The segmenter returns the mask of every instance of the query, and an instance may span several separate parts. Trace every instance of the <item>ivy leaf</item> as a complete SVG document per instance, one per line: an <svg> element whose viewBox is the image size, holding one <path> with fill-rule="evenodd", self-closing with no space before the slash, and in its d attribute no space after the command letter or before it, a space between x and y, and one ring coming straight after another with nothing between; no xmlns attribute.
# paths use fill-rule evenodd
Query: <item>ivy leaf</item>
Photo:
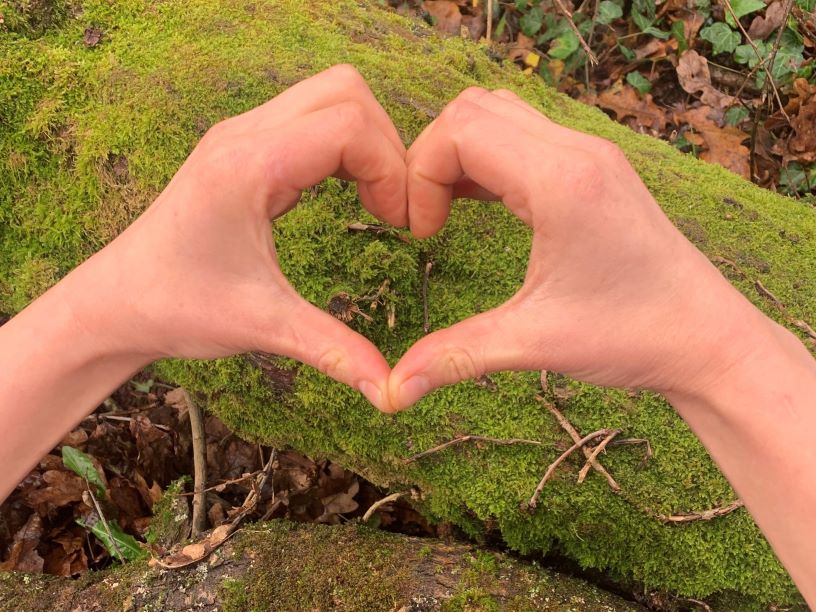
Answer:
<svg viewBox="0 0 816 612"><path fill-rule="evenodd" d="M621 7L610 0L602 0L598 7L598 13L596 19L598 23L606 25L617 19L622 17L623 11Z"/></svg>
<svg viewBox="0 0 816 612"><path fill-rule="evenodd" d="M749 112L747 108L743 106L735 106L728 109L725 114L725 119L728 125L736 126L749 117Z"/></svg>
<svg viewBox="0 0 816 612"><path fill-rule="evenodd" d="M524 14L521 18L519 22L523 34L529 37L534 36L542 27L544 17L542 9L539 7L534 7Z"/></svg>
<svg viewBox="0 0 816 612"><path fill-rule="evenodd" d="M622 44L618 41L618 47L625 59L629 61L636 59L636 53L632 50Z"/></svg>
<svg viewBox="0 0 816 612"><path fill-rule="evenodd" d="M520 11L522 11L526 8L528 4L527 0L515 0L515 8Z"/></svg>
<svg viewBox="0 0 816 612"><path fill-rule="evenodd" d="M766 8L766 4L761 0L731 0L731 6L738 19L753 12ZM725 13L726 22L732 27L736 27L736 23L730 12L726 10Z"/></svg>
<svg viewBox="0 0 816 612"><path fill-rule="evenodd" d="M104 482L89 456L78 449L68 446L62 446L62 452L63 462L66 467L81 477L96 488L96 492L99 497L104 497L106 494L106 488Z"/></svg>
<svg viewBox="0 0 816 612"><path fill-rule="evenodd" d="M93 515L94 520L86 522L81 519L76 520L77 524L89 530L105 547L113 558L117 558L121 561L132 561L147 557L148 553L138 542L134 537L124 532L115 520L107 521L107 528L97 516Z"/></svg>
<svg viewBox="0 0 816 612"><path fill-rule="evenodd" d="M626 76L626 82L637 90L642 95L650 91L652 86L652 83L638 71L631 71Z"/></svg>
<svg viewBox="0 0 816 612"><path fill-rule="evenodd" d="M671 37L678 42L678 51L680 54L689 48L685 33L685 25L683 21L679 19L673 23L671 27Z"/></svg>
<svg viewBox="0 0 816 612"><path fill-rule="evenodd" d="M784 45L779 48L775 58L772 70L772 75L775 80L780 80L789 75L796 72L801 64L804 62L804 46L799 44L794 44L790 45Z"/></svg>
<svg viewBox="0 0 816 612"><path fill-rule="evenodd" d="M571 30L567 30L558 37L552 44L548 52L549 56L556 59L560 59L564 60L577 50L580 44L579 40L575 33Z"/></svg>
<svg viewBox="0 0 816 612"><path fill-rule="evenodd" d="M700 37L705 40L711 43L713 47L713 53L716 55L722 53L730 53L734 51L740 43L741 39L740 35L723 22L717 22L704 28L700 32Z"/></svg>

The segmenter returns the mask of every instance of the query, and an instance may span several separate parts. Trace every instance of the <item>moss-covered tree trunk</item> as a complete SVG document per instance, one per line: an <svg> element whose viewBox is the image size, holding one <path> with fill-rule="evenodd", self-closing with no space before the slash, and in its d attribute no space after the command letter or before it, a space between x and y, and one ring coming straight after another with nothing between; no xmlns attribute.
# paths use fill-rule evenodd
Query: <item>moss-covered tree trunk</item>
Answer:
<svg viewBox="0 0 816 612"><path fill-rule="evenodd" d="M506 610L516 612L542 610L556 612L587 610L601 612L632 611L645 609L582 581L471 546L403 536L351 525L333 527L275 522L246 527L200 564L170 571L138 562L104 572L93 572L78 580L0 572L0 610L72 610L76 612L123 610L277 610L288 611L315 610L368 611Z"/></svg>
<svg viewBox="0 0 816 612"><path fill-rule="evenodd" d="M56 5L51 19L21 13L18 3L0 2L7 28L0 40L0 311L15 312L127 225L162 188L209 124L262 102L300 79L338 62L351 62L362 71L408 143L462 87L509 87L558 122L617 141L670 217L752 301L779 321L802 333L791 321L816 321L816 213L800 203L763 191L720 168L694 160L653 139L639 136L499 61L487 48L459 39L440 39L427 27L381 9L366 0L302 2L290 0L88 2ZM616 496L597 473L576 485L577 464L566 463L547 486L536 513L520 511L546 467L572 441L533 397L540 391L538 372L493 375L491 384L464 383L434 393L411 410L396 416L378 415L358 394L303 366L240 357L209 363L163 362L157 371L197 392L226 422L248 437L331 457L385 486L420 488L428 515L456 523L475 535L489 528L498 530L509 545L526 553L554 548L588 567L690 597L718 596L744 609L751 605L800 602L793 585L744 509L711 520L668 525L654 516L705 510L733 502L735 495L693 434L659 396L596 388L550 375L550 394L581 433L610 426L651 442L655 457L643 467L638 447L611 447L602 460L624 490ZM504 301L522 284L530 239L527 229L497 205L459 202L444 232L428 241L401 240L393 233L348 232L349 222L369 220L357 203L354 187L329 180L275 226L276 238L285 273L305 297L322 306L338 291L365 297L389 282L371 322L358 319L351 324L373 339L392 363L424 332L420 288L425 260L434 260L428 291L431 328L439 328ZM460 445L406 466L402 459L460 434L538 439L544 446ZM92 47L82 43L86 27L102 31L101 41ZM758 289L758 281L784 305L784 311ZM388 327L388 310L394 310L396 326Z"/></svg>

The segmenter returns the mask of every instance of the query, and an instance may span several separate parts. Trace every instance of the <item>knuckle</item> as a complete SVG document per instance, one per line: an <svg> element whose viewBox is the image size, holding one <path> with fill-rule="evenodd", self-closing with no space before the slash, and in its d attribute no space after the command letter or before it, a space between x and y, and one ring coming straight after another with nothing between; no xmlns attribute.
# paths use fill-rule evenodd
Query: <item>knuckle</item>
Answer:
<svg viewBox="0 0 816 612"><path fill-rule="evenodd" d="M471 101L459 97L447 106L443 112L442 117L444 121L460 125L474 120L479 115L480 108Z"/></svg>
<svg viewBox="0 0 816 612"><path fill-rule="evenodd" d="M338 349L332 348L322 354L317 361L316 366L319 371L331 377L336 377L341 371L344 358L342 352Z"/></svg>
<svg viewBox="0 0 816 612"><path fill-rule="evenodd" d="M507 98L520 99L518 95L514 92L508 89L504 88L500 88L493 91L494 94Z"/></svg>
<svg viewBox="0 0 816 612"><path fill-rule="evenodd" d="M465 89L457 96L457 100L465 100L474 101L489 93L486 89L476 86L470 86Z"/></svg>
<svg viewBox="0 0 816 612"><path fill-rule="evenodd" d="M483 367L480 366L469 351L460 347L446 349L444 360L447 371L459 380L466 380L476 378L483 374Z"/></svg>
<svg viewBox="0 0 816 612"><path fill-rule="evenodd" d="M353 86L360 87L367 87L366 82L356 67L347 63L338 64L329 69L329 71L333 76L342 80Z"/></svg>
<svg viewBox="0 0 816 612"><path fill-rule="evenodd" d="M366 121L365 109L361 103L352 100L336 105L335 110L338 124L350 133L354 133L360 131L365 127Z"/></svg>
<svg viewBox="0 0 816 612"><path fill-rule="evenodd" d="M617 165L623 163L628 163L622 150L617 145L610 141L603 139L598 139L594 147L594 153L600 160L606 164L610 164Z"/></svg>

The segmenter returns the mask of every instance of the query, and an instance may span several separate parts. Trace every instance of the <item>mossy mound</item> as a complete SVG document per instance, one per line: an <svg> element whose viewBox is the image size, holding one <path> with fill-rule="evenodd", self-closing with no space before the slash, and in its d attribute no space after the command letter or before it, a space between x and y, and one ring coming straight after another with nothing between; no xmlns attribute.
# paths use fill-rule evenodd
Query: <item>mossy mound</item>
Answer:
<svg viewBox="0 0 816 612"><path fill-rule="evenodd" d="M305 3L290 0L172 1L125 0L116 3L84 1L81 12L35 34L0 33L0 243L0 311L16 311L129 224L162 188L208 126L223 117L249 109L302 78L337 62L351 62L362 71L407 141L411 141L448 100L469 84L511 88L558 122L617 141L671 218L709 257L724 257L741 266L731 281L773 317L783 318L754 288L758 279L799 319L816 320L816 214L811 208L756 188L724 170L682 155L665 144L636 134L493 59L487 50L460 39L440 39L423 25L382 10L363 0ZM417 485L425 495L424 510L433 517L454 522L475 536L494 524L509 545L526 553L554 549L588 567L605 569L618 578L696 598L719 594L740 609L770 604L802 604L793 585L744 509L712 521L666 526L642 509L663 515L705 509L733 501L735 494L689 429L658 396L597 388L551 376L566 414L582 433L609 426L651 441L655 458L644 468L638 448L612 448L603 460L627 493L614 495L594 473L579 487L572 471L560 470L533 516L519 511L546 467L570 441L533 398L540 388L537 372L493 375L495 387L464 383L434 393L411 410L393 417L378 414L356 393L307 368L281 360L276 367L296 370L296 376L273 376L242 357L214 362L168 362L157 365L160 373L198 393L221 418L245 436L332 458L386 486ZM390 234L348 233L349 222L370 220L359 207L353 186L329 180L275 226L283 271L306 298L322 306L339 290L363 297L390 280L386 298L396 311L396 327L388 329L386 307L375 310L373 322L352 323L376 343L392 364L422 333L421 268L428 257L435 261L429 284L430 325L437 329L502 302L521 286L530 242L527 229L497 205L458 203L445 230L432 240L405 242ZM464 433L543 440L544 447L460 446L408 466L401 459ZM82 43L86 26L102 30L102 42L90 48Z"/></svg>
<svg viewBox="0 0 816 612"><path fill-rule="evenodd" d="M171 571L137 562L100 572L90 572L78 580L0 572L0 610L73 610L77 612L120 610L223 610L229 612L256 610L331 610L367 612L371 610L448 611L571 612L581 610L604 612L634 612L643 608L575 578L469 546L392 534L351 524L333 527L276 521L247 526L202 563Z"/></svg>

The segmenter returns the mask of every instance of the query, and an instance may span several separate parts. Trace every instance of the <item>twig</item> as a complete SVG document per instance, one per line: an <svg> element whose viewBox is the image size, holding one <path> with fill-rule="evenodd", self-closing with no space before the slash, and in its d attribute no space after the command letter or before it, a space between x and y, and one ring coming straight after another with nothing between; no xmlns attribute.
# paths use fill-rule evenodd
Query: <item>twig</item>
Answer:
<svg viewBox="0 0 816 612"><path fill-rule="evenodd" d="M486 28L486 38L489 42L492 38L492 32L493 10L493 0L485 0L487 5Z"/></svg>
<svg viewBox="0 0 816 612"><path fill-rule="evenodd" d="M591 64L595 65L599 64L597 58L585 40L574 22L572 13L567 9L562 0L555 0L555 4L567 20L568 24L577 37L580 44L586 53Z"/></svg>
<svg viewBox="0 0 816 612"><path fill-rule="evenodd" d="M260 470L255 471L237 478L224 481L212 486L202 489L202 492L219 491L223 490L226 486L240 483L255 477L260 474ZM189 496L194 496L196 492L185 492L176 494L180 497Z"/></svg>
<svg viewBox="0 0 816 612"><path fill-rule="evenodd" d="M347 230L351 232L370 232L379 235L389 231L387 227L377 224L373 224L357 222L354 222L347 225Z"/></svg>
<svg viewBox="0 0 816 612"><path fill-rule="evenodd" d="M119 549L110 529L109 525L95 496L87 480L85 480L87 491L92 501L96 511L108 537L115 553L121 563L125 563L125 557Z"/></svg>
<svg viewBox="0 0 816 612"><path fill-rule="evenodd" d="M760 294L764 297L772 301L777 308L784 312L785 308L781 301L769 290L758 280L755 280L755 287Z"/></svg>
<svg viewBox="0 0 816 612"><path fill-rule="evenodd" d="M192 507L192 537L197 538L207 529L207 514L205 489L207 478L206 453L206 442L203 418L200 409L186 390L182 389L182 395L188 407L192 437L192 446L194 470L194 493Z"/></svg>
<svg viewBox="0 0 816 612"><path fill-rule="evenodd" d="M580 471L577 483L582 484L586 478L592 466L592 462L596 460L600 453L604 451L606 447L617 435L621 433L621 429L615 429L596 446L592 451L585 464Z"/></svg>
<svg viewBox="0 0 816 612"><path fill-rule="evenodd" d="M763 57L757 46L742 25L739 20L731 5L730 0L723 0L725 7L748 42L754 51L759 62L763 62ZM770 83L775 97L782 113L788 122L790 122L790 118L784 110L782 102L776 84L770 71L772 69L773 59L769 59L769 68L765 70L767 79L765 84ZM788 1L792 3L793 0Z"/></svg>
<svg viewBox="0 0 816 612"><path fill-rule="evenodd" d="M550 402L541 396L536 395L535 399L544 404L561 426L570 436L576 444L582 437L561 412ZM591 450L582 447L582 452L593 468L599 473L605 477L611 489L616 492L620 491L620 486L604 467L594 457L590 462Z"/></svg>
<svg viewBox="0 0 816 612"><path fill-rule="evenodd" d="M389 503L393 502L402 497L408 494L408 492L396 492L398 493L393 493L373 503L365 513L362 518L362 522L366 523L380 507Z"/></svg>
<svg viewBox="0 0 816 612"><path fill-rule="evenodd" d="M775 40L771 52L768 57L768 66L766 70L766 74L768 79L774 88L778 103L779 103L780 111L790 125L790 118L786 112L779 97L779 95L772 77L772 73L777 54L781 44L781 40L794 4L794 0L788 0L785 9L783 20L780 26ZM768 85L767 82L763 85Z"/></svg>
<svg viewBox="0 0 816 612"><path fill-rule="evenodd" d="M685 601L689 602L698 606L707 612L712 612L712 608L708 604L703 601L691 598L684 598Z"/></svg>
<svg viewBox="0 0 816 612"><path fill-rule="evenodd" d="M744 506L743 501L739 499L727 505L697 512L692 512L675 515L671 515L655 514L655 517L662 522L667 523L685 523L697 521L706 521L726 515Z"/></svg>
<svg viewBox="0 0 816 612"><path fill-rule="evenodd" d="M816 330L803 320L798 319L791 321L791 324L803 331L812 339L816 340Z"/></svg>
<svg viewBox="0 0 816 612"><path fill-rule="evenodd" d="M104 419L125 422L132 422L134 418L104 413L96 416ZM170 427L164 425L151 422L150 424L158 429L168 432L172 431Z"/></svg>
<svg viewBox="0 0 816 612"><path fill-rule="evenodd" d="M575 451L583 447L589 442L597 438L610 435L615 430L609 429L602 429L586 435L561 454L556 460L551 463L535 490L527 505L531 509L535 509L539 498L547 482L559 465L569 456Z"/></svg>
<svg viewBox="0 0 816 612"><path fill-rule="evenodd" d="M404 464L409 464L436 453L455 445L471 441L476 442L484 442L502 446L518 444L538 445L539 446L544 444L540 441L514 438L508 439L500 439L478 435L464 435L447 441L441 444L402 460Z"/></svg>
<svg viewBox="0 0 816 612"><path fill-rule="evenodd" d="M430 332L428 298L428 292L429 276L434 262L430 260L425 263L423 279L421 287L421 294L423 306L423 330L426 335Z"/></svg>

